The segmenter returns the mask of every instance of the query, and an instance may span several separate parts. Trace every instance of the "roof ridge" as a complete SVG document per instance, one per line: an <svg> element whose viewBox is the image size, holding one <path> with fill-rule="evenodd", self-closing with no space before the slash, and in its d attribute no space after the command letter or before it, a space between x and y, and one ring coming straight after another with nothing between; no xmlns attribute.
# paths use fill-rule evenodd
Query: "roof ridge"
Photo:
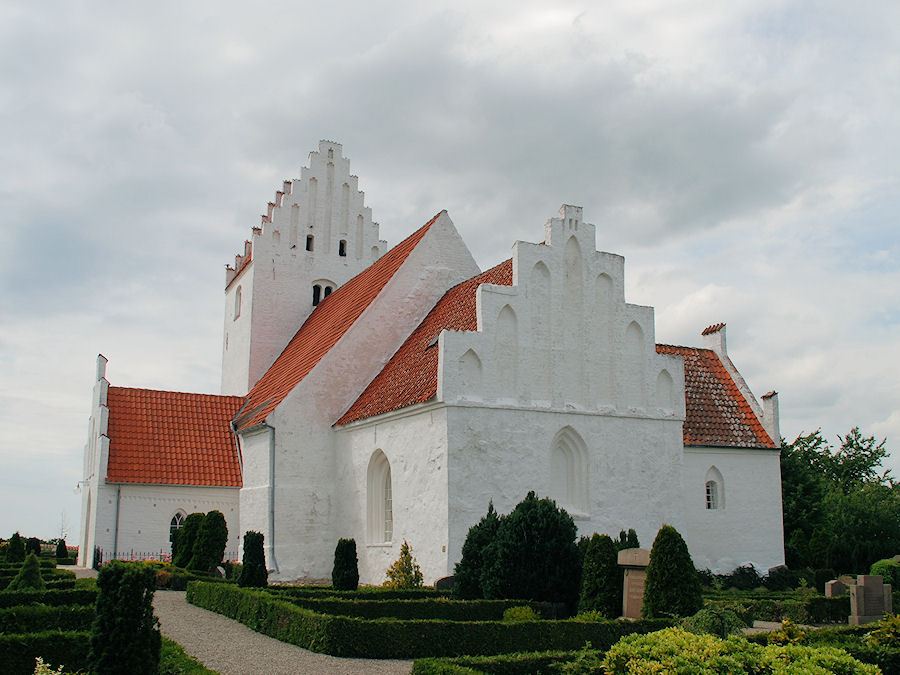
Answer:
<svg viewBox="0 0 900 675"><path fill-rule="evenodd" d="M177 390L167 390L144 387L132 387L116 385L110 385L108 390L121 390L138 391L152 393L173 394L195 396L205 396L221 398L227 398L242 399L246 396L237 395L221 394L183 391Z"/></svg>

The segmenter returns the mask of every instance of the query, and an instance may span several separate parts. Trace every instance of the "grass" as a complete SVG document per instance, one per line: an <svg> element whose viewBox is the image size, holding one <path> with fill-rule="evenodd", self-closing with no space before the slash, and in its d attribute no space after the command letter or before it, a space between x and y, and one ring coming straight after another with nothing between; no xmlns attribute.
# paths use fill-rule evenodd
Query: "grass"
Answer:
<svg viewBox="0 0 900 675"><path fill-rule="evenodd" d="M163 636L160 657L159 675L220 675L215 671L208 669L199 662L188 655L179 644Z"/></svg>

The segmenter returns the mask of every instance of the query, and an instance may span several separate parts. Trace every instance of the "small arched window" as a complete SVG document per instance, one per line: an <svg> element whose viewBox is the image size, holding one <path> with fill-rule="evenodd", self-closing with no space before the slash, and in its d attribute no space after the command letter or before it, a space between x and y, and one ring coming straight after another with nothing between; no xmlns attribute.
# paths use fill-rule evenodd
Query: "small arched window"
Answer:
<svg viewBox="0 0 900 675"><path fill-rule="evenodd" d="M306 243L305 247L306 251L313 251L314 243L314 235L309 234L311 235L307 235L306 239Z"/></svg>
<svg viewBox="0 0 900 675"><path fill-rule="evenodd" d="M234 312L233 319L235 320L239 317L241 312L242 296L242 287L239 285L236 290L235 294L234 305Z"/></svg>
<svg viewBox="0 0 900 675"><path fill-rule="evenodd" d="M339 243L339 249L338 253L340 257L346 257L347 253L346 251L347 247L347 243L346 240L340 240Z"/></svg>
<svg viewBox="0 0 900 675"><path fill-rule="evenodd" d="M373 455L369 463L367 492L368 526L369 543L378 544L391 542L393 538L393 507L391 469L387 458L382 451L378 450Z"/></svg>
<svg viewBox="0 0 900 675"><path fill-rule="evenodd" d="M185 513L182 511L177 511L170 520L169 535L170 545L174 543L175 537L178 531L183 527L185 519Z"/></svg>
<svg viewBox="0 0 900 675"><path fill-rule="evenodd" d="M708 510L716 510L723 509L725 505L724 484L724 480L720 471L713 465L707 472L705 479L705 508Z"/></svg>
<svg viewBox="0 0 900 675"><path fill-rule="evenodd" d="M332 291L332 287L330 286L325 286L323 293L323 298L324 298L328 297L331 293Z"/></svg>
<svg viewBox="0 0 900 675"><path fill-rule="evenodd" d="M319 284L313 285L313 298L312 303L314 306L318 305L321 299L322 288Z"/></svg>
<svg viewBox="0 0 900 675"><path fill-rule="evenodd" d="M707 481L705 486L706 492L706 509L711 510L715 510L719 508L718 485L715 481Z"/></svg>

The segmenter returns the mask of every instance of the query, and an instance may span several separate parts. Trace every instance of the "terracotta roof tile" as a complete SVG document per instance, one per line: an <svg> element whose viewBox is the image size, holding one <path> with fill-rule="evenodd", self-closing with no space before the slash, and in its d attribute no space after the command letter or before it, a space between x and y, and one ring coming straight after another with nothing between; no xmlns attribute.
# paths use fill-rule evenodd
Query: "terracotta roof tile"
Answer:
<svg viewBox="0 0 900 675"><path fill-rule="evenodd" d="M438 350L430 346L443 330L472 331L477 330L476 307L476 291L479 284L487 283L507 286L512 284L512 261L508 260L493 268L455 286L446 293L349 409L335 424L340 425L429 400L436 395Z"/></svg>
<svg viewBox="0 0 900 675"><path fill-rule="evenodd" d="M441 214L437 215L426 224L380 258L375 263L322 300L272 365L253 387L248 395L246 403L236 420L239 429L245 429L263 422L266 418L303 379L330 350L375 299Z"/></svg>
<svg viewBox="0 0 900 675"><path fill-rule="evenodd" d="M199 394L118 387L109 387L107 401L109 411L108 434L110 445L106 480L110 482L241 487L242 483L238 452L229 422L244 401L243 397Z"/></svg>
<svg viewBox="0 0 900 675"><path fill-rule="evenodd" d="M775 444L763 428L761 423L714 351L708 349L663 345L656 345L657 353L681 355L684 359L685 382L686 416L683 428L683 441L685 445L729 447L775 448Z"/></svg>

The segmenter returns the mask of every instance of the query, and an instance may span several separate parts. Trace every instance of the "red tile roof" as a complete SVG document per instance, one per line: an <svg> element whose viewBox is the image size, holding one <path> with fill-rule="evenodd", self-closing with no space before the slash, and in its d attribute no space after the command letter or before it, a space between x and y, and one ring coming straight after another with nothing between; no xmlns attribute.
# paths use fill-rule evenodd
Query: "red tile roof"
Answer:
<svg viewBox="0 0 900 675"><path fill-rule="evenodd" d="M714 351L708 349L663 345L656 345L657 353L681 355L684 359L686 414L683 430L683 441L686 446L693 446L772 448L776 447L757 417Z"/></svg>
<svg viewBox="0 0 900 675"><path fill-rule="evenodd" d="M446 293L344 415L335 424L340 425L429 400L436 395L438 350L432 343L443 330L472 331L477 330L476 307L476 289L482 283L512 286L512 261L508 260L454 287Z"/></svg>
<svg viewBox="0 0 900 675"><path fill-rule="evenodd" d="M247 397L246 404L235 421L239 429L245 429L261 423L309 373L355 322L383 289L441 214L439 213L426 224L380 258L371 266L332 293L317 306L273 364L253 387Z"/></svg>
<svg viewBox="0 0 900 675"><path fill-rule="evenodd" d="M109 410L108 435L110 442L107 475L108 482L241 487L242 483L239 455L229 423L243 401L243 397L197 394L109 386L107 400Z"/></svg>

